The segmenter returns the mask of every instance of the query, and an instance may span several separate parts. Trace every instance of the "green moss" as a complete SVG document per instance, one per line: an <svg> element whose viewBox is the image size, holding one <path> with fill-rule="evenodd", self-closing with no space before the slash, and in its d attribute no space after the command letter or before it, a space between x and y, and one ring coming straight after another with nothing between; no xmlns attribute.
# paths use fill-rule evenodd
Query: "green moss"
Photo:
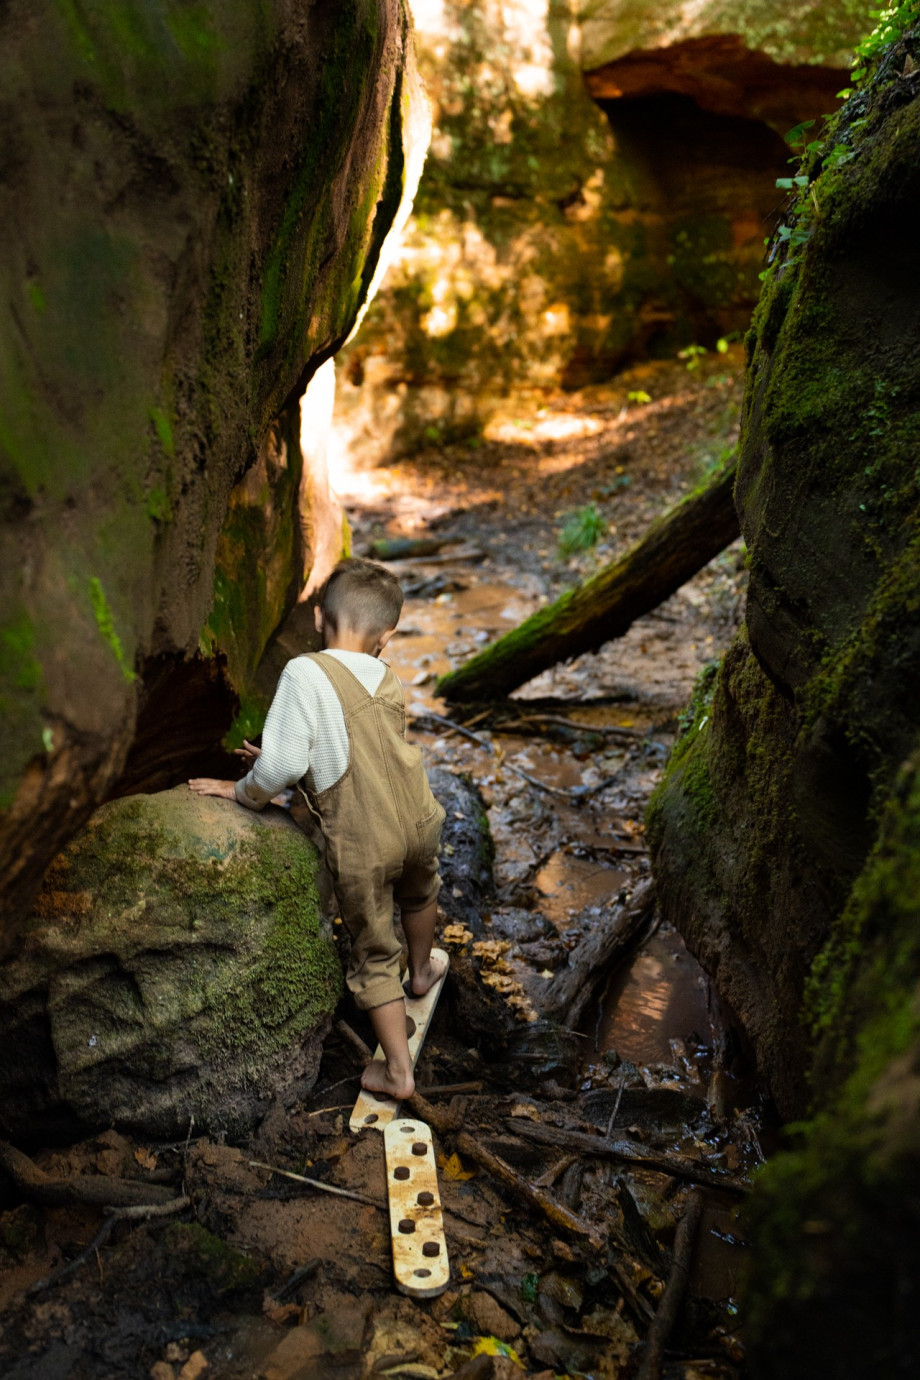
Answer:
<svg viewBox="0 0 920 1380"><path fill-rule="evenodd" d="M198 1223L171 1223L165 1234L167 1252L174 1259L180 1261L187 1272L200 1278L213 1294L222 1295L254 1285L261 1275L260 1267L250 1258Z"/></svg>
<svg viewBox="0 0 920 1380"><path fill-rule="evenodd" d="M150 408L150 415L155 427L156 433L164 452L172 459L175 454L175 445L170 417L161 408Z"/></svg>
<svg viewBox="0 0 920 1380"><path fill-rule="evenodd" d="M239 712L224 740L225 747L231 751L242 745L244 739L251 741L261 733L269 705L266 698L255 693L241 696Z"/></svg>
<svg viewBox="0 0 920 1380"><path fill-rule="evenodd" d="M852 1374L894 1374L914 1346L905 1340L896 1281L917 1266L900 1228L920 1143L917 1117L917 1073L920 1050L920 941L915 920L920 907L920 779L915 762L902 774L877 843L828 944L814 965L809 996L814 1025L820 1036L815 1088L824 1106L808 1124L792 1129L792 1146L769 1163L759 1176L747 1216L758 1245L750 1269L748 1316L756 1355L768 1366L827 1326L830 1312L838 1316L835 1349L849 1356ZM805 1374L814 1357L808 1341L793 1373ZM860 1299L856 1320L847 1317L849 1297Z"/></svg>
<svg viewBox="0 0 920 1380"><path fill-rule="evenodd" d="M28 762L44 750L41 703L44 693L44 681L41 662L37 654L35 628L25 609L12 609L8 621L0 626L0 739L2 746L0 757L0 809L8 808L15 798L21 772Z"/></svg>
<svg viewBox="0 0 920 1380"><path fill-rule="evenodd" d="M136 674L126 661L119 636L115 629L113 615L98 577L91 577L89 581L89 593L94 618L100 634L112 652L126 681L133 682L136 678Z"/></svg>
<svg viewBox="0 0 920 1380"><path fill-rule="evenodd" d="M128 981L106 985L105 1009L94 1012L101 1045L126 1046L145 1025L155 1025L165 1069L170 1063L169 1045L178 1030L197 1048L203 1062L233 1068L235 1078L255 1087L267 1062L308 1035L334 1006L342 990L342 971L333 942L322 928L317 889L318 852L300 832L253 820L243 831L220 830L218 815L205 833L186 792L168 792L159 796L141 796L107 805L94 816L86 836L77 838L53 864L47 885L66 915L69 895L93 898L91 951L116 954ZM49 941L41 908L31 923L44 943ZM185 937L196 935L193 959L184 953ZM156 1063L156 1055L147 1044L143 1059Z"/></svg>

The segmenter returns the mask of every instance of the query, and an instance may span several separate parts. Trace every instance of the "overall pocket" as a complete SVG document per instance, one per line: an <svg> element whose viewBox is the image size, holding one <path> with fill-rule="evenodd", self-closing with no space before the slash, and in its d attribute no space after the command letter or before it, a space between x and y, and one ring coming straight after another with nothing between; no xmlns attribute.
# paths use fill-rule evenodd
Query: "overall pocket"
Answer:
<svg viewBox="0 0 920 1380"><path fill-rule="evenodd" d="M435 802L433 809L417 821L416 827L418 838L418 858L426 858L436 855L438 848L443 823L446 817L446 812L440 804Z"/></svg>

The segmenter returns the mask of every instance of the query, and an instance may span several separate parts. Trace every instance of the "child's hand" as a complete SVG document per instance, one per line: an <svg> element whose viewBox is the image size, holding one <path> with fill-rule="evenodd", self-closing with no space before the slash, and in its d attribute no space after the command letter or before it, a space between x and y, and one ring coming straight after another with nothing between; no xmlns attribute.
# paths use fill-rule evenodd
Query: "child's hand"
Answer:
<svg viewBox="0 0 920 1380"><path fill-rule="evenodd" d="M262 749L255 745L244 739L242 747L234 750L234 754L242 757L247 770L251 770L256 760L261 754Z"/></svg>
<svg viewBox="0 0 920 1380"><path fill-rule="evenodd" d="M206 778L195 778L189 780L188 785L193 792L200 795L211 795L235 800L235 782Z"/></svg>

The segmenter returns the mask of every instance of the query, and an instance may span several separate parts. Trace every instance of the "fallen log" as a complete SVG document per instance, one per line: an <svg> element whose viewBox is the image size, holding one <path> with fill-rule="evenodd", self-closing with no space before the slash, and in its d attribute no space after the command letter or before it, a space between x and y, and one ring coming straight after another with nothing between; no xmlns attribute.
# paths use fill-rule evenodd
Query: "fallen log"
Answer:
<svg viewBox="0 0 920 1380"><path fill-rule="evenodd" d="M608 975L612 964L631 950L653 913L655 899L654 886L650 879L639 882L627 903L614 906L603 914L581 942L570 951L567 962L546 985L536 1002L541 1016L562 1022L571 1028L577 1025L595 990Z"/></svg>
<svg viewBox="0 0 920 1380"><path fill-rule="evenodd" d="M740 534L733 496L736 468L734 461L711 476L703 485L655 521L642 539L625 554L552 603L543 608L460 667L437 680L436 693L451 701L470 702L504 696L560 661L593 651L627 631L635 620L661 604Z"/></svg>

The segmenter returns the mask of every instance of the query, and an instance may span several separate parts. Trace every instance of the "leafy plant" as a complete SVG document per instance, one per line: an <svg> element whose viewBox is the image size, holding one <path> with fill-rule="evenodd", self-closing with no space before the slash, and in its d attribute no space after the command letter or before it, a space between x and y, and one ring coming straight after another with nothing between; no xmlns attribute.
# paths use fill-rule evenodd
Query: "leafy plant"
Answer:
<svg viewBox="0 0 920 1380"><path fill-rule="evenodd" d="M592 502L568 514L561 529L558 544L560 555L564 558L589 550L596 545L607 530L607 524L597 505Z"/></svg>
<svg viewBox="0 0 920 1380"><path fill-rule="evenodd" d="M759 275L762 282L769 276L780 249L786 251L779 260L781 268L789 268L797 262L796 252L808 242L813 232L815 219L820 213L817 183L823 173L837 170L854 158L854 151L846 145L851 131L865 124L865 120L851 120L846 131L838 138L839 117L836 113L826 119L820 138L808 139L807 134L815 124L814 120L804 121L787 132L785 138L794 152L789 161L798 167L795 175L777 180L777 187L792 194L792 201L773 239L764 242L771 245L767 268ZM851 85L837 93L839 99L850 100L874 72L878 62L889 46L901 38L906 31L920 22L920 0L902 0L884 8L870 11L870 16L877 21L874 29L856 48L857 63L851 73Z"/></svg>
<svg viewBox="0 0 920 1380"><path fill-rule="evenodd" d="M678 358L685 360L687 371L698 369L701 357L707 353L706 347L696 344L691 344L678 352Z"/></svg>
<svg viewBox="0 0 920 1380"><path fill-rule="evenodd" d="M643 390L634 390L627 393L627 401L642 405L648 404L652 402L651 396Z"/></svg>

